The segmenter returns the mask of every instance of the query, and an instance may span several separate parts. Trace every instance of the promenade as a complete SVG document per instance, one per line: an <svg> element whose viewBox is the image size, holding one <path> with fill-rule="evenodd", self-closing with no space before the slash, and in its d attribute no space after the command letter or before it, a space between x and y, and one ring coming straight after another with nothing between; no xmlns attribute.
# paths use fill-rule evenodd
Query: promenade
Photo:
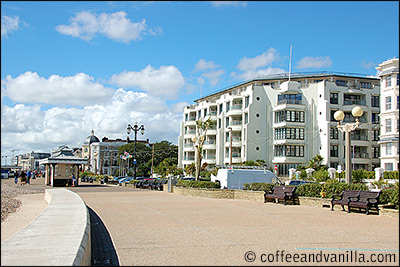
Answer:
<svg viewBox="0 0 400 267"><path fill-rule="evenodd" d="M81 183L79 187L71 187L67 188L77 193L84 201L89 208L91 217L92 241L92 264L98 266L103 265L166 265L170 266L183 265L314 265L330 265L399 266L399 219L372 214L367 216L362 212L343 213L338 206L334 212L327 208L286 205L239 200L214 199L180 196L165 192L145 190L115 186ZM14 216L23 216L23 207Z"/></svg>
<svg viewBox="0 0 400 267"><path fill-rule="evenodd" d="M342 212L339 207L333 212L326 208L274 204L237 200L214 199L179 196L167 192L153 191L115 186L83 186L72 189L80 195L89 207L95 211L102 220L112 238L121 265L318 265L399 265L399 219L356 212L352 213ZM314 254L322 253L332 257L326 262L296 262L287 260L295 254ZM396 262L384 262L372 263L379 259L369 258L373 253L382 258L387 254L394 254ZM357 249L357 257L363 254L365 263L360 263L354 254ZM340 253L346 262L338 262Z"/></svg>

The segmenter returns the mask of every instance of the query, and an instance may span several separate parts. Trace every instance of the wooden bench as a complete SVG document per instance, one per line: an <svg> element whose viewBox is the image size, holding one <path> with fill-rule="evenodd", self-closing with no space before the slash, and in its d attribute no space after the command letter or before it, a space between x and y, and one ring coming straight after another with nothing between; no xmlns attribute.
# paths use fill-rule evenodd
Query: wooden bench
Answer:
<svg viewBox="0 0 400 267"><path fill-rule="evenodd" d="M278 200L278 202L275 203L278 203L279 201L280 200L284 200L284 205L286 205L286 201L289 199L292 200L293 203L295 203L294 193L296 189L296 187L286 186L275 186L273 189L273 193L271 194L267 194L269 193L265 192L264 197L264 203L267 202L268 199L273 199L274 201Z"/></svg>
<svg viewBox="0 0 400 267"><path fill-rule="evenodd" d="M360 193L360 191L352 190L343 190L341 194L339 195L333 195L331 201L331 211L335 210L334 209L334 205L341 205L343 210L345 210L344 205L348 205L351 197L358 197Z"/></svg>
<svg viewBox="0 0 400 267"><path fill-rule="evenodd" d="M348 211L350 214L350 207L355 207L361 209L361 208L366 209L366 215L370 214L369 213L370 208L374 207L378 212L379 214L379 210L378 205L379 201L380 191L375 192L371 191L361 191L361 193L356 197L351 197L349 200L348 207Z"/></svg>

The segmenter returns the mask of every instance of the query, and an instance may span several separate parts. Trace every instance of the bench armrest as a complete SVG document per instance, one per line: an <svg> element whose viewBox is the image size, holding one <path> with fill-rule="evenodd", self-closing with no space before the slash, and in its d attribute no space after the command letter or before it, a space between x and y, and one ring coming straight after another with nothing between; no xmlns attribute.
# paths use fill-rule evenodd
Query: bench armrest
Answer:
<svg viewBox="0 0 400 267"><path fill-rule="evenodd" d="M367 202L370 203L374 204L377 203L378 203L378 199L374 197L375 198L367 198Z"/></svg>

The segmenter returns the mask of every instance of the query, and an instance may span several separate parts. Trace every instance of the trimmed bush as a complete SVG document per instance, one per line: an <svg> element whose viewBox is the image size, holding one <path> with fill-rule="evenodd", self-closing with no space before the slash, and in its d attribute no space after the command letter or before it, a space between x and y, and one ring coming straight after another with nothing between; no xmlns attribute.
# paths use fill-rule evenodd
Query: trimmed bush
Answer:
<svg viewBox="0 0 400 267"><path fill-rule="evenodd" d="M178 180L176 186L179 186L191 188L220 188L220 184L215 182L207 181L194 181L182 180Z"/></svg>
<svg viewBox="0 0 400 267"><path fill-rule="evenodd" d="M393 204L397 210L398 208L399 210L399 187L391 187L389 188L383 189L381 192L380 198L379 199L381 204Z"/></svg>
<svg viewBox="0 0 400 267"><path fill-rule="evenodd" d="M321 169L317 171L314 171L312 174L312 176L313 180L317 182L324 182L330 179L329 172L325 170Z"/></svg>
<svg viewBox="0 0 400 267"><path fill-rule="evenodd" d="M275 185L276 184L268 183L245 183L243 189L243 190L260 191L265 191L269 193L272 193L272 190Z"/></svg>
<svg viewBox="0 0 400 267"><path fill-rule="evenodd" d="M309 183L298 186L295 192L297 196L313 197L317 197L320 198L321 196L322 185L318 183Z"/></svg>
<svg viewBox="0 0 400 267"><path fill-rule="evenodd" d="M384 179L397 179L398 181L399 177L399 171L384 171Z"/></svg>

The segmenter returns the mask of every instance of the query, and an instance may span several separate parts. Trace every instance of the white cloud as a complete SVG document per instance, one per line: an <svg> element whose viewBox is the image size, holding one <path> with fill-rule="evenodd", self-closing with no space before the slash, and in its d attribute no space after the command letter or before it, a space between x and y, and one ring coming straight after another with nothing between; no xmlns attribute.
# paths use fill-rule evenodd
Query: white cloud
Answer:
<svg viewBox="0 0 400 267"><path fill-rule="evenodd" d="M245 57L241 58L237 66L237 67L241 72L238 73L234 72L231 73L232 76L238 79L246 80L256 78L254 77L265 75L270 75L280 73L284 73L285 71L284 69L271 67L271 65L279 60L280 56L278 52L275 48L271 47L263 53L252 58Z"/></svg>
<svg viewBox="0 0 400 267"><path fill-rule="evenodd" d="M211 4L215 7L231 6L240 7L246 7L247 5L247 1L211 1Z"/></svg>
<svg viewBox="0 0 400 267"><path fill-rule="evenodd" d="M368 69L376 67L378 64L375 63L370 61L371 62L366 62L364 59L361 63L361 66L366 69Z"/></svg>
<svg viewBox="0 0 400 267"><path fill-rule="evenodd" d="M204 59L200 59L195 65L195 69L199 71L207 70L212 69L214 69L220 67L220 66L216 64L212 61L205 61Z"/></svg>
<svg viewBox="0 0 400 267"><path fill-rule="evenodd" d="M218 70L207 72L202 74L203 77L207 78L212 86L214 86L219 82L221 75L222 75L226 72L224 70L220 69Z"/></svg>
<svg viewBox="0 0 400 267"><path fill-rule="evenodd" d="M5 79L1 81L2 85L2 92L12 100L19 103L41 103L53 105L65 105L81 106L96 103L104 103L113 95L113 89L108 88L99 83L93 82L93 77L83 73L79 73L74 76L63 77L58 75L51 75L48 79L41 77L35 72L28 71L13 79L9 74Z"/></svg>
<svg viewBox="0 0 400 267"><path fill-rule="evenodd" d="M254 70L258 69L259 68L264 67L271 64L279 59L279 54L277 50L275 48L271 47L266 51L259 55L253 58L250 58L244 57L240 60L238 65L237 66L238 69L243 71Z"/></svg>
<svg viewBox="0 0 400 267"><path fill-rule="evenodd" d="M19 18L18 16L14 16L13 18L6 16L3 15L1 18L1 38L8 36L11 33L9 32L15 31L19 29Z"/></svg>
<svg viewBox="0 0 400 267"><path fill-rule="evenodd" d="M59 25L55 27L57 31L62 34L74 36L88 41L93 39L97 33L99 33L104 35L111 39L129 44L133 40L139 40L146 34L158 35L162 31L160 27L153 29L149 29L144 19L140 22L131 22L131 19L126 18L127 14L123 11L108 14L106 13L102 13L97 16L87 11L83 11L76 14L76 16L70 19L71 23L70 25Z"/></svg>
<svg viewBox="0 0 400 267"><path fill-rule="evenodd" d="M73 147L80 146L93 128L95 135L101 139L105 136L109 138L126 138L126 130L127 124L137 122L145 125L145 135L137 138L142 139L148 139L152 142L168 140L176 144L179 133L179 126L182 119L183 106L189 104L185 102L180 102L168 107L164 100L142 92L135 92L118 89L107 103L92 105L80 108L54 107L45 111L38 105L30 105L18 104L13 107L2 105L1 110L1 134L2 138L1 149L4 153L12 149L18 149L21 154L33 151L41 152L47 152L63 144Z"/></svg>
<svg viewBox="0 0 400 267"><path fill-rule="evenodd" d="M332 64L332 60L327 56L323 57L305 57L296 63L296 68L301 69L317 68L330 67Z"/></svg>
<svg viewBox="0 0 400 267"><path fill-rule="evenodd" d="M185 84L185 81L179 69L172 65L168 66L162 66L158 69L154 68L150 65L141 70L137 72L133 71L124 71L119 74L111 76L110 82L124 88L137 88L141 90L145 91L155 96L161 96L166 97L170 99L174 99Z"/></svg>

